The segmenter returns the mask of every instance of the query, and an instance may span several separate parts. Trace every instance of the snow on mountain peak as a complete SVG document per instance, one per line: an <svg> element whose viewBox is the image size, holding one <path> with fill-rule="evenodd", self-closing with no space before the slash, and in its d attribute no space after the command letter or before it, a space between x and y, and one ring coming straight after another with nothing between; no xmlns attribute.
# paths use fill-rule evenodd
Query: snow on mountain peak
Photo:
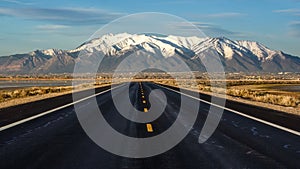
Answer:
<svg viewBox="0 0 300 169"><path fill-rule="evenodd" d="M131 34L126 33L114 34L110 34L112 33L101 36L103 37L93 39L91 40L86 42L74 50L69 51L72 52L76 52L84 50L86 50L90 52L98 51L102 51L105 53L109 53L109 48L114 44L121 40L131 36Z"/></svg>
<svg viewBox="0 0 300 169"><path fill-rule="evenodd" d="M154 53L156 49L160 50L162 55L166 57L173 56L176 50L183 52L186 50L191 50L194 45L202 41L204 39L195 36L191 37L184 37L169 35L171 36L161 36L142 34L134 34L123 33L119 34L110 34L104 35L99 38L93 39L85 43L76 49L69 52L75 52L83 50L90 52L100 51L107 55L116 55L121 54L131 49L135 46L138 46L149 52Z"/></svg>
<svg viewBox="0 0 300 169"><path fill-rule="evenodd" d="M202 38L194 36L189 37L177 36L172 35L164 36L153 34L138 34L120 33L118 34L108 34L101 36L103 37L93 39L83 44L76 49L68 52L76 52L80 51L85 50L89 52L95 52L100 51L107 55L121 55L128 51L137 48L142 48L146 51L152 53L158 52L159 50L164 57L169 57L174 55L175 51L183 53L186 52L193 52L197 54L209 49L214 50L226 59L232 59L234 55L238 55L242 57L249 57L254 58L254 57L258 60L263 61L272 59L273 55L277 54L279 51L274 51L268 48L257 42L249 41L234 41L229 39L225 37L209 38Z"/></svg>
<svg viewBox="0 0 300 169"><path fill-rule="evenodd" d="M242 53L246 53L249 51L243 47L237 44L236 42L226 38L222 37L223 38L208 38L197 45L192 49L194 50L196 54L203 52L204 52L209 49L211 50L215 50L220 55L227 59L232 59L233 55L236 54L242 56Z"/></svg>
<svg viewBox="0 0 300 169"><path fill-rule="evenodd" d="M249 41L241 40L236 42L238 43L238 44L246 48L251 51L254 55L256 55L259 59L260 60L264 61L265 60L271 59L272 55L273 55L278 52L276 51L274 51L259 43L254 41Z"/></svg>
<svg viewBox="0 0 300 169"><path fill-rule="evenodd" d="M46 49L48 50L43 50L42 52L43 54L52 56L55 55L55 50L53 49Z"/></svg>
<svg viewBox="0 0 300 169"><path fill-rule="evenodd" d="M186 37L170 35L164 36L157 34L136 34L123 33L119 34L107 34L95 39L90 40L73 50L63 50L57 49L37 50L26 54L18 55L4 56L0 67L3 72L12 73L10 72L23 73L50 73L73 72L74 63L78 62L87 65L94 64L96 58L90 53L99 52L111 57L105 57L101 71L114 71L114 67L117 67L122 59L114 59L116 57L135 52L140 56L140 48L148 54L153 53L158 59L162 57L171 57L176 56L188 60L187 64L196 71L206 71L201 59L205 59L209 58L220 59L226 71L239 72L256 72L260 71L269 72L300 71L300 58L286 54L280 51L272 50L257 42L249 41L236 41L223 37L214 38ZM127 63L131 66L135 64L148 66L154 64L148 59L151 55L147 55L145 60ZM163 64L162 66L167 68L174 67L171 61L171 64ZM83 60L79 55L82 50L85 55Z"/></svg>
<svg viewBox="0 0 300 169"><path fill-rule="evenodd" d="M32 56L37 56L35 55L41 54L50 56L54 56L58 54L62 54L67 52L59 49L47 49L45 50L38 50L28 53L28 54Z"/></svg>
<svg viewBox="0 0 300 169"><path fill-rule="evenodd" d="M161 38L163 39L171 42L179 46L180 46L184 47L188 49L192 49L194 45L195 45L203 41L206 38L202 38L194 36L189 37L177 36L170 35L165 38Z"/></svg>

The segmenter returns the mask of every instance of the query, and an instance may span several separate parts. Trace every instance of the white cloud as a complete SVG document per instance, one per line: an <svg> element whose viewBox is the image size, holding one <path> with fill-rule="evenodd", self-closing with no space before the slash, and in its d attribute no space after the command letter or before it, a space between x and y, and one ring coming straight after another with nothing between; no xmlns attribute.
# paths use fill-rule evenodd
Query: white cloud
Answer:
<svg viewBox="0 0 300 169"><path fill-rule="evenodd" d="M273 12L278 13L290 13L295 14L296 13L300 13L300 9L294 9L290 8L292 9L287 9L273 10Z"/></svg>
<svg viewBox="0 0 300 169"><path fill-rule="evenodd" d="M296 17L297 19L297 16L299 20L291 21L288 23L288 32L287 32L291 37L295 37L299 38L300 36L300 9L292 8L291 9L287 9L275 10L272 12L281 13L285 13Z"/></svg>
<svg viewBox="0 0 300 169"><path fill-rule="evenodd" d="M288 24L291 25L300 25L300 21L292 21Z"/></svg>
<svg viewBox="0 0 300 169"><path fill-rule="evenodd" d="M210 14L204 15L204 17L215 18L229 18L238 17L245 16L246 14L235 12L227 12L225 13L220 13Z"/></svg>
<svg viewBox="0 0 300 169"><path fill-rule="evenodd" d="M108 22L121 16L125 14L106 11L104 10L93 8L37 8L1 8L0 6L0 15L15 17L26 19L35 20L47 21L53 23L51 24L55 24L62 25L60 24L69 25L91 25L108 23Z"/></svg>
<svg viewBox="0 0 300 169"><path fill-rule="evenodd" d="M32 5L35 3L29 2L25 2L16 0L0 0L0 2L3 1L2 2L15 3L13 4L24 5Z"/></svg>
<svg viewBox="0 0 300 169"><path fill-rule="evenodd" d="M189 25L184 24L186 23L175 23L174 26L178 27L184 30L195 30L195 28L197 28L207 35L207 36L212 37L221 37L221 36L239 38L248 36L243 33L239 32L237 32L225 29L217 25L211 23L199 22L190 22L195 26Z"/></svg>
<svg viewBox="0 0 300 169"><path fill-rule="evenodd" d="M42 30L56 30L69 28L71 26L62 25L48 24L46 25L40 25L36 26L37 29Z"/></svg>
<svg viewBox="0 0 300 169"><path fill-rule="evenodd" d="M290 36L299 38L300 36L300 21L291 21L289 24L289 31L288 33Z"/></svg>

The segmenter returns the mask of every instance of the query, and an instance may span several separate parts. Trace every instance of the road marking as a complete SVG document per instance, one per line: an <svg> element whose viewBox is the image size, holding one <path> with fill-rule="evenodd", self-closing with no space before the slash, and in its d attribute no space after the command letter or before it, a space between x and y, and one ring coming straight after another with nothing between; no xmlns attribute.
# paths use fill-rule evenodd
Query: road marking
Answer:
<svg viewBox="0 0 300 169"><path fill-rule="evenodd" d="M225 107L215 104L199 98L183 93L167 87L159 85L160 84L154 84L156 85L164 88L171 91L184 95L191 98L214 106L231 112L242 116L256 121L273 127L290 133L295 134L295 135L300 136L300 132L284 127L277 124L272 123L255 117L251 116L235 110Z"/></svg>
<svg viewBox="0 0 300 169"><path fill-rule="evenodd" d="M153 132L153 129L151 124L149 123L146 124L147 130L149 132ZM144 93L141 85L141 92L142 98L146 98L144 97ZM144 112L148 112L148 109L146 108L144 108ZM146 100L141 101L145 104L146 102Z"/></svg>
<svg viewBox="0 0 300 169"><path fill-rule="evenodd" d="M153 129L151 124L149 123L146 124L147 130L149 132L153 132Z"/></svg>
<svg viewBox="0 0 300 169"><path fill-rule="evenodd" d="M0 127L0 131L2 131L18 125L35 119L46 115L51 113L73 105L78 103L89 99L105 93L109 91L120 87L124 85L120 85L115 87L114 87L107 90L101 92L81 99L65 105L55 108L39 114L23 119L16 122L14 122L10 124Z"/></svg>

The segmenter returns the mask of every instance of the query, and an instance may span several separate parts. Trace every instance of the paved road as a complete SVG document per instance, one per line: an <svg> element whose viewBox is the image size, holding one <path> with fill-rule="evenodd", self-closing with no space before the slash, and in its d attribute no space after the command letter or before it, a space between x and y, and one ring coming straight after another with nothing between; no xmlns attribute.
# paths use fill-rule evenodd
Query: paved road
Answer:
<svg viewBox="0 0 300 169"><path fill-rule="evenodd" d="M201 102L197 119L192 129L189 133L180 143L170 150L164 153L153 157L138 159L120 157L112 154L104 150L95 144L86 134L81 127L78 120L73 105L36 119L5 130L0 132L0 169L13 168L31 169L38 168L56 168L113 169L125 168L136 169L185 169L208 168L300 168L300 137L296 135L247 118L226 110L218 127L212 136L203 144L198 144L198 138L206 118L210 105L206 103ZM149 108L148 94L151 90L159 88L164 92L167 98L167 107L163 113L159 118L152 122L150 128L146 124L133 122L126 119L118 113L111 98L111 92L109 91L97 96L97 100L99 107L108 123L117 131L128 136L142 138L154 136L163 132L170 127L177 117L178 111L180 107L180 94L171 90L167 89L151 83L142 83L142 87L145 99L142 98L142 92L139 83L132 83L130 86L130 102L139 110L144 111L144 108ZM90 100L86 100L77 104L78 106L85 110L89 111ZM195 104L200 101L187 97L191 105ZM126 90L121 87L117 90ZM125 143L120 147L126 147ZM144 99L147 103L142 103Z"/></svg>

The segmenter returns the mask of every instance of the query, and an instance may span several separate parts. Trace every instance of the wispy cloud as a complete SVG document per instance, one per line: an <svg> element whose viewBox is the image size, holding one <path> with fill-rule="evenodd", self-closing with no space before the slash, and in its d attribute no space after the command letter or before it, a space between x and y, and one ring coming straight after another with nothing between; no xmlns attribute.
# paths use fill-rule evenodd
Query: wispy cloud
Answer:
<svg viewBox="0 0 300 169"><path fill-rule="evenodd" d="M49 8L0 8L0 15L23 18L26 19L35 20L48 21L55 24L72 25L86 25L101 24L106 23L123 15L123 14L119 13L109 12L104 10L92 8L61 8L57 9Z"/></svg>
<svg viewBox="0 0 300 169"><path fill-rule="evenodd" d="M71 26L62 25L48 24L46 25L39 25L35 27L39 30L41 30L50 31L64 29L68 28Z"/></svg>
<svg viewBox="0 0 300 169"><path fill-rule="evenodd" d="M221 12L223 13L218 13L202 14L194 14L189 16L195 19L200 19L198 18L205 19L225 19L238 18L243 17L248 15L246 13L232 12Z"/></svg>
<svg viewBox="0 0 300 169"><path fill-rule="evenodd" d="M182 4L187 5L185 4L195 3L195 0L172 0L168 1L162 1L158 3L165 4L176 4L174 5L178 4Z"/></svg>
<svg viewBox="0 0 300 169"><path fill-rule="evenodd" d="M21 5L32 5L35 3L31 2L26 2L15 0L0 0L0 2L4 2L16 4Z"/></svg>
<svg viewBox="0 0 300 169"><path fill-rule="evenodd" d="M247 15L243 13L233 12L227 12L225 13L219 13L211 14L203 15L203 17L214 18L228 18L241 17Z"/></svg>
<svg viewBox="0 0 300 169"><path fill-rule="evenodd" d="M281 9L279 10L273 10L274 13L292 13L290 14L300 13L300 9Z"/></svg>
<svg viewBox="0 0 300 169"><path fill-rule="evenodd" d="M295 25L299 25L300 23L300 21L292 21L288 24L292 26Z"/></svg>
<svg viewBox="0 0 300 169"><path fill-rule="evenodd" d="M275 10L272 12L280 13L284 13L295 16L296 18L299 17L298 20L299 18L299 20L291 21L288 23L288 35L292 37L296 37L299 38L300 36L300 13L300 9L292 8L288 9Z"/></svg>
<svg viewBox="0 0 300 169"><path fill-rule="evenodd" d="M293 21L289 23L289 30L288 34L291 36L299 38L300 36L300 20L298 21Z"/></svg>
<svg viewBox="0 0 300 169"><path fill-rule="evenodd" d="M233 37L237 38L246 37L246 35L240 32L236 32L225 29L217 25L209 23L197 22L193 22L191 23L195 26L208 36L211 37L219 37L224 36L229 37ZM184 23L176 23L176 26L182 29L188 30L192 30L196 28L194 26L188 25Z"/></svg>

